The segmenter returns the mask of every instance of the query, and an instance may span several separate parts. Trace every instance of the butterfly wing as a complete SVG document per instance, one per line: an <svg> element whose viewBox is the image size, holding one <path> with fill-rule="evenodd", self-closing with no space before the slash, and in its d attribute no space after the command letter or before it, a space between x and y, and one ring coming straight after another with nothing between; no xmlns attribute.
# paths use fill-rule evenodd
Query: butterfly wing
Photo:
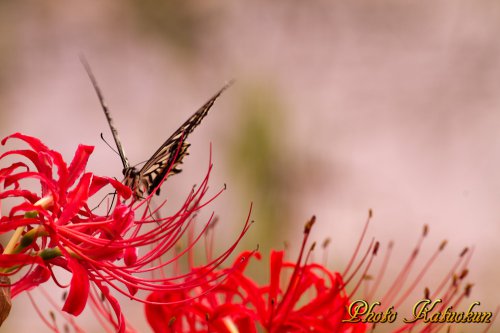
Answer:
<svg viewBox="0 0 500 333"><path fill-rule="evenodd" d="M159 194L159 186L164 179L170 175L181 172L178 165L182 163L184 156L188 155L188 148L190 144L186 142L187 138L200 123L207 114L217 98L233 83L231 81L222 88L199 109L176 130L159 148L145 164L139 172L140 182L140 186L150 194L156 189L156 193Z"/></svg>
<svg viewBox="0 0 500 333"><path fill-rule="evenodd" d="M85 57L81 54L80 60L85 69L90 80L96 93L102 109L103 110L114 139L120 157L123 165L123 171L124 175L127 169L131 169L129 162L126 156L121 143L119 139L117 130L113 123L113 119L112 118L105 100L97 81L90 66ZM101 138L103 138L102 133L101 134Z"/></svg>

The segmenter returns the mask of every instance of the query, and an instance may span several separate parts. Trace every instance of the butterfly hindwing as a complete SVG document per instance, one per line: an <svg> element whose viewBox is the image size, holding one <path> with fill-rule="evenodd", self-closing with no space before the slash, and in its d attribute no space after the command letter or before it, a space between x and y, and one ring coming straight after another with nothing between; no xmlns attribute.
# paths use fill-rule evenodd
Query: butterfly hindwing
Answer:
<svg viewBox="0 0 500 333"><path fill-rule="evenodd" d="M159 189L158 187L164 178L170 176L168 175L179 173L181 170L176 167L182 162L183 157L188 154L187 151L189 144L183 143L179 146L180 141L178 142L173 142L165 147L164 154L158 155L158 160L151 160L151 166L148 165L148 169L144 168L140 170L140 177L143 181L143 185L149 195L157 187L156 193L159 194Z"/></svg>

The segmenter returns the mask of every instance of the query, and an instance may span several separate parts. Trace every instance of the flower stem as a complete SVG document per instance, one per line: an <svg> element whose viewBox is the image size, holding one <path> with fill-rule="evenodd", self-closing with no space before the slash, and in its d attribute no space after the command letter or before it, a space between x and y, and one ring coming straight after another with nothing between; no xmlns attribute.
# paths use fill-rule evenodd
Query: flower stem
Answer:
<svg viewBox="0 0 500 333"><path fill-rule="evenodd" d="M24 229L24 226L19 226L15 231L13 235L9 241L3 252L3 254L12 254L15 246L18 242L18 241L21 236Z"/></svg>

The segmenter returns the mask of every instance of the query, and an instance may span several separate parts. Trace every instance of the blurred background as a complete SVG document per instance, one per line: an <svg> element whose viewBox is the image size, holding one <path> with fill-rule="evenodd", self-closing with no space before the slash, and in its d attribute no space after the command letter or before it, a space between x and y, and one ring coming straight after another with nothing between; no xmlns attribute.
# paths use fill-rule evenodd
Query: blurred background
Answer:
<svg viewBox="0 0 500 333"><path fill-rule="evenodd" d="M329 268L342 270L352 254L370 208L375 212L368 235L381 241L384 247L392 239L396 250L384 283L387 289L402 263L408 258L424 224L431 226L418 262L424 262L444 238L450 242L423 282L423 286L435 287L466 245L475 248L468 279L475 284L471 298L464 303L481 300L480 311L494 311L500 301L499 235L500 163L500 3L496 1L471 2L446 0L437 2L402 1L238 1L126 1L114 2L0 2L0 131L2 137L17 131L37 137L70 161L78 144L82 143L96 146L88 169L98 174L121 177L121 161L100 138L100 132L112 144L110 132L91 85L78 57L83 53L91 65L109 105L129 160L134 164L146 160L168 136L227 81L236 78L236 83L219 98L208 117L190 137L190 155L184 160L183 173L171 178L163 191L175 205L185 197L193 184L200 183L207 169L211 142L215 168L210 182L214 193L226 183L229 189L205 210L220 217L215 238L220 251L229 245L241 229L252 201L254 224L237 249L254 249L257 245L264 254L287 243L293 260L302 236L303 223L314 213L318 219L312 237L319 242L330 236L332 242L328 250ZM14 300L12 312L0 332L47 332L24 295ZM127 318L142 332L149 332L140 305L124 301ZM101 331L92 319L79 321L90 333ZM423 295L423 287L407 300L410 306Z"/></svg>

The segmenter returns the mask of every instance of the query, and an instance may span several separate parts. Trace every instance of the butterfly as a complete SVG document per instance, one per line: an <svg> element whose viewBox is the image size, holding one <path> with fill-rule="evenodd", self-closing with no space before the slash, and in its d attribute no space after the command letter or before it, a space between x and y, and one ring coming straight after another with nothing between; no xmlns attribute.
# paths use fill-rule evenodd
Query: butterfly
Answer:
<svg viewBox="0 0 500 333"><path fill-rule="evenodd" d="M216 100L233 82L231 81L226 84L202 106L177 129L156 151L145 163L140 170L130 164L126 157L108 108L105 102L96 80L87 62L82 57L82 62L92 83L108 122L123 165L124 184L132 189L136 199L143 199L145 193L149 195L154 192L159 195L161 184L166 177L181 172L180 165L184 157L189 154L187 150L190 145L186 139L202 121L206 116Z"/></svg>

